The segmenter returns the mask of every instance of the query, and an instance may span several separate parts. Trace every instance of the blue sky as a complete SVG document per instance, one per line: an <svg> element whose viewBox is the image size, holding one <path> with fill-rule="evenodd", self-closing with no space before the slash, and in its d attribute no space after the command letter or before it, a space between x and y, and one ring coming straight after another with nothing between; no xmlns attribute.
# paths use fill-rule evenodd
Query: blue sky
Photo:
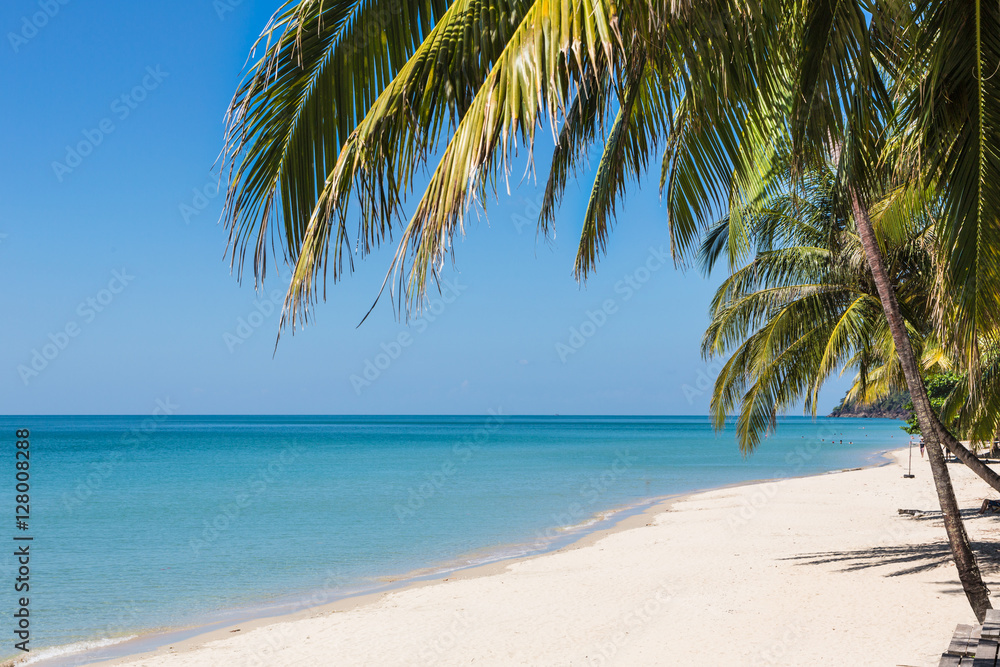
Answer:
<svg viewBox="0 0 1000 667"><path fill-rule="evenodd" d="M453 286L419 322L401 323L387 300L357 329L381 284L391 249L372 255L347 281L331 286L310 327L283 338L272 357L285 273L270 277L261 293L231 275L212 168L221 149L225 108L241 76L249 47L279 3L244 0L187 0L169 3L85 2L78 0L9 0L0 9L0 78L7 93L0 174L0 276L5 324L0 331L0 404L5 414L145 414L167 399L177 412L194 414L291 413L480 413L499 408L510 414L705 414L713 368L698 354L709 299L720 276L707 280L694 270L682 272L656 258L667 246L665 214L652 181L629 197L596 275L583 288L572 279L572 261L589 184L571 185L552 244L536 241L533 225L539 188L531 181L500 197L457 243L457 266L445 273ZM832 408L847 385L842 379L824 391L821 410Z"/></svg>

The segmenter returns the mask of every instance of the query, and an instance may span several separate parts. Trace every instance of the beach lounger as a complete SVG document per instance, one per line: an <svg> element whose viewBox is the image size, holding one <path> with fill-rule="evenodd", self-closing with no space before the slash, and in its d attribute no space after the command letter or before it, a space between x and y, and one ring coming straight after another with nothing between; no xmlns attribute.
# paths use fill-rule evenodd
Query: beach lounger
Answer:
<svg viewBox="0 0 1000 667"><path fill-rule="evenodd" d="M1000 652L1000 610L988 610L983 626L972 626L961 624L957 626L947 651L943 653L938 667L998 667L998 652Z"/></svg>

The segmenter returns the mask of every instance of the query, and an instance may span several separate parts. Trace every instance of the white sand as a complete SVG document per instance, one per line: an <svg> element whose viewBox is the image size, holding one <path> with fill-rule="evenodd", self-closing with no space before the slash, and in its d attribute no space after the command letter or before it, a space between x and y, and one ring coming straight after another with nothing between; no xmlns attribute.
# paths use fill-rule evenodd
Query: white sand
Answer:
<svg viewBox="0 0 1000 667"><path fill-rule="evenodd" d="M471 571L450 579L376 596L350 610L346 604L308 611L291 620L273 619L205 635L144 656L134 656L116 663L153 667L271 665L746 665L935 666L957 623L975 621L949 560L942 521L933 517L918 519L897 515L897 508L937 510L929 468L917 455L914 480L903 479L900 465L725 489L693 495L626 521L626 525L562 551ZM977 508L984 497L997 497L989 487L960 465L950 465L962 508ZM966 522L973 542L997 543L1000 518L974 516ZM996 553L980 559L988 585L999 591Z"/></svg>

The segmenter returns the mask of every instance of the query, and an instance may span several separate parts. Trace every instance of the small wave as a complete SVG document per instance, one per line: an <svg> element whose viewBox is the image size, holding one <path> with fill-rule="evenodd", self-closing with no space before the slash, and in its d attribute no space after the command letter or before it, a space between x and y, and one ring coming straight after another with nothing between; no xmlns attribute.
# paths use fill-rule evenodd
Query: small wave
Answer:
<svg viewBox="0 0 1000 667"><path fill-rule="evenodd" d="M599 516L595 516L579 523L566 525L556 526L555 529L559 534L571 534L587 528L596 524L603 520L603 517Z"/></svg>
<svg viewBox="0 0 1000 667"><path fill-rule="evenodd" d="M137 635L130 635L121 637L82 641L53 647L44 649L25 660L17 663L18 667L56 658L115 645L128 641L137 637Z"/></svg>
<svg viewBox="0 0 1000 667"><path fill-rule="evenodd" d="M461 569L465 567L473 567L510 559L518 558L531 555L537 552L537 549L530 545L519 546L514 545L505 549L492 550L481 555L467 557L461 565L454 569Z"/></svg>
<svg viewBox="0 0 1000 667"><path fill-rule="evenodd" d="M662 499L656 498L598 512L579 523L557 527L559 531L564 534L575 533L586 529L600 523L605 522L634 511L655 504Z"/></svg>

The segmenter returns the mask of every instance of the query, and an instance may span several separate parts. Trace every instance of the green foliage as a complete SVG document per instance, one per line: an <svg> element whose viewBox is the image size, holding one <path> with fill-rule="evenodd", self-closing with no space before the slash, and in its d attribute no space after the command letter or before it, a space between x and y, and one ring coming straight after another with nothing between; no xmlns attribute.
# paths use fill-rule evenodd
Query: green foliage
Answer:
<svg viewBox="0 0 1000 667"><path fill-rule="evenodd" d="M903 390L892 390L890 393L869 403L865 403L853 397L848 393L834 409L829 416L834 417L844 417L861 416L905 418L910 408L906 407L910 400L909 392Z"/></svg>
<svg viewBox="0 0 1000 667"><path fill-rule="evenodd" d="M729 356L716 380L711 403L712 420L720 429L735 411L737 437L743 452L752 452L775 425L777 415L803 400L807 411L815 415L819 390L831 374L853 369L859 372L853 399L864 404L906 384L887 360L894 356L893 342L853 219L837 206L838 186L836 165L813 168L795 177L789 153L779 150L776 157L785 159L785 167L766 187L771 194L752 204L737 207L711 227L702 244L701 263L709 271L721 256L731 258L732 236L742 235L741 245L754 249L756 255L744 266L736 268L717 290L710 309L711 321L703 339L704 356ZM918 345L929 321L934 290L929 208L912 204L920 195L890 182L872 206L872 216L908 326ZM910 209L908 216L895 216L900 209Z"/></svg>
<svg viewBox="0 0 1000 667"><path fill-rule="evenodd" d="M913 163L913 174L928 183L935 182L945 204L941 228L941 252L946 262L955 308L954 317L947 323L952 355L972 374L971 387L978 387L982 344L995 344L1000 327L1000 197L1000 77L995 75L1000 57L1000 3L975 0L970 2L920 1L902 4L914 12L908 17L902 58L896 63L888 63L888 70L897 82L900 122L907 124L906 146L909 153L921 158Z"/></svg>
<svg viewBox="0 0 1000 667"><path fill-rule="evenodd" d="M293 271L281 325L305 320L329 273L335 282L375 248L396 236L398 247L386 279L407 306L419 303L451 252L454 233L464 233L468 208L483 205L506 179L519 146L532 152L537 128L547 124L558 137L539 228L547 231L571 173L577 173L592 144L604 147L581 232L575 272L583 280L601 256L628 185L640 183L661 144L671 177L666 194L670 202L691 202L701 195L694 180L710 174L731 176L728 157L719 163L717 152L739 144L739 127L762 106L751 100L777 88L752 73L764 68L770 48L752 37L774 33L791 19L783 2L765 10L760 0L713 0L693 8L686 2L609 2L605 0L462 0L454 3L304 0L285 4L261 35L265 53L254 64L231 104L225 156L231 167L224 220L229 228L233 261L242 265L252 247L255 277L264 279L270 240L278 240ZM678 250L692 246L697 234L695 220L678 205L672 207L671 235ZM747 179L759 163L734 157ZM405 200L430 173L412 208ZM726 99L749 102L738 110L718 97L724 89ZM358 220L356 237L347 229L352 218Z"/></svg>
<svg viewBox="0 0 1000 667"><path fill-rule="evenodd" d="M859 190L871 216L913 344L919 348L932 338L964 374L943 409L966 428L983 433L1000 425L1000 354L982 352L1000 348L1000 150L1000 75L1000 5L992 3L729 0L551 0L304 0L285 3L266 27L246 78L230 105L225 156L230 168L225 212L234 264L253 254L254 275L263 280L269 249L278 244L293 270L281 324L305 322L329 275L335 282L382 243L398 243L385 280L402 305L417 307L453 251L454 235L464 233L470 207L483 206L506 183L519 148L532 155L538 128L548 126L556 142L538 228L547 235L570 177L579 173L593 146L602 149L579 237L574 272L582 281L596 268L629 188L640 183L658 153L668 232L677 261L686 263L701 246L735 272L717 296L705 354L733 353L713 411L718 424L729 410L740 410L739 437L749 451L774 422L776 411L803 397L809 410L824 379L837 370L858 369L854 398L866 403L900 386L899 366L845 201L845 183Z"/></svg>
<svg viewBox="0 0 1000 667"><path fill-rule="evenodd" d="M930 374L923 380L933 409L946 425L950 427L954 427L954 420L949 420L944 413L945 404L963 379L958 375L952 372ZM900 428L909 434L914 435L922 434L919 426L912 402L907 402L904 408L911 414L906 420L906 426Z"/></svg>

